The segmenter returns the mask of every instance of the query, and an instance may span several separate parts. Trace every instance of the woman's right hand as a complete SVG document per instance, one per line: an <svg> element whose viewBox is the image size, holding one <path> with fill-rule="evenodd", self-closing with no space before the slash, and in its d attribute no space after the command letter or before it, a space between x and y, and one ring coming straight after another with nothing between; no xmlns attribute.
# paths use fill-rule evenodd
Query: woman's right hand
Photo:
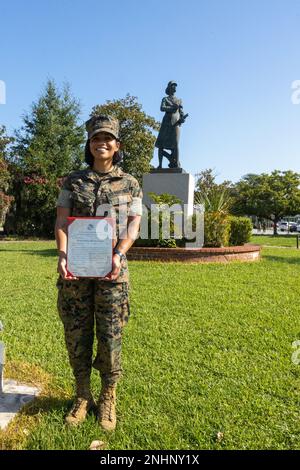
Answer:
<svg viewBox="0 0 300 470"><path fill-rule="evenodd" d="M66 257L64 256L60 256L58 262L57 271L60 275L63 280L78 280L78 278L70 276L69 277L67 272L66 265Z"/></svg>

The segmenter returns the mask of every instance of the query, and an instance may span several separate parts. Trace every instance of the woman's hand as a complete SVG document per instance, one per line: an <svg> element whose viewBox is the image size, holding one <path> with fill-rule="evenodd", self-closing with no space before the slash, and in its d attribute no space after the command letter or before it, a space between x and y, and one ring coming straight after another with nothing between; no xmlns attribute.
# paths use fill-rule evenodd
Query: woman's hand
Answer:
<svg viewBox="0 0 300 470"><path fill-rule="evenodd" d="M112 271L103 279L108 280L116 280L118 277L120 273L121 266L121 262L120 258L118 254L114 254L112 260Z"/></svg>
<svg viewBox="0 0 300 470"><path fill-rule="evenodd" d="M66 268L66 256L64 255L65 256L60 256L58 262L57 271L60 275L63 280L78 280L78 278L70 276L68 276Z"/></svg>

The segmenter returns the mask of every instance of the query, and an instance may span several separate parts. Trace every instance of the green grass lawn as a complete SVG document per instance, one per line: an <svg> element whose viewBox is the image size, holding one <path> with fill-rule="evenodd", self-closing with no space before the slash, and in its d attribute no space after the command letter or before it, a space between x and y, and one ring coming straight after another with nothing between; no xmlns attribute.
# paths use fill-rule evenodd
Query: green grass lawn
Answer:
<svg viewBox="0 0 300 470"><path fill-rule="evenodd" d="M292 248L263 248L263 261L254 263L208 264L191 264L130 262L131 282L131 317L124 334L123 353L124 377L118 387L118 425L115 434L107 435L98 428L95 418L91 415L81 427L69 430L62 421L72 400L72 376L63 339L63 329L56 310L56 253L53 242L0 242L1 274L1 305L0 316L6 328L3 336L7 349L7 373L12 377L40 384L43 390L39 399L12 422L7 431L0 434L0 448L49 449L87 449L93 439L104 440L108 449L300 449L300 366L292 363L292 342L300 339L299 305L300 301L300 252ZM99 381L97 373L93 371L93 390L97 396Z"/></svg>
<svg viewBox="0 0 300 470"><path fill-rule="evenodd" d="M275 236L269 235L252 235L250 243L259 244L259 245L274 246L291 247L296 248L296 234L292 234L294 235L279 235ZM300 243L299 241L299 245L300 247Z"/></svg>

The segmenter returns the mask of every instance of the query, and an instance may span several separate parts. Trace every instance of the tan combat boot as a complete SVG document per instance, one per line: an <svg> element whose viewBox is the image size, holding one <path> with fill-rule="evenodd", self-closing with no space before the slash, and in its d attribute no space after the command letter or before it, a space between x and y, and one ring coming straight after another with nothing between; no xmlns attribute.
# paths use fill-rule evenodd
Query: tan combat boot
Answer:
<svg viewBox="0 0 300 470"><path fill-rule="evenodd" d="M85 420L88 413L91 409L95 407L95 403L92 396L90 389L90 384L88 383L82 384L84 383L77 383L76 386L76 396L72 407L65 419L65 423L71 426L76 426L80 424Z"/></svg>
<svg viewBox="0 0 300 470"><path fill-rule="evenodd" d="M99 400L98 413L98 421L103 430L107 431L111 431L115 430L116 426L116 385L103 385L102 387L101 394Z"/></svg>

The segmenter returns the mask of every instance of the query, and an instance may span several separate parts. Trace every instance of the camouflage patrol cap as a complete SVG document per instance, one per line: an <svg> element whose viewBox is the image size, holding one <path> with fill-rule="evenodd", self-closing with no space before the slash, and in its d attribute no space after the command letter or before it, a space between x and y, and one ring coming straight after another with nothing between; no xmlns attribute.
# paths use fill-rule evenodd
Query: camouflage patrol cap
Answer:
<svg viewBox="0 0 300 470"><path fill-rule="evenodd" d="M95 115L90 118L86 123L86 129L88 133L88 139L90 139L96 134L100 132L106 132L113 135L117 139L119 139L119 123L117 119L108 115Z"/></svg>

